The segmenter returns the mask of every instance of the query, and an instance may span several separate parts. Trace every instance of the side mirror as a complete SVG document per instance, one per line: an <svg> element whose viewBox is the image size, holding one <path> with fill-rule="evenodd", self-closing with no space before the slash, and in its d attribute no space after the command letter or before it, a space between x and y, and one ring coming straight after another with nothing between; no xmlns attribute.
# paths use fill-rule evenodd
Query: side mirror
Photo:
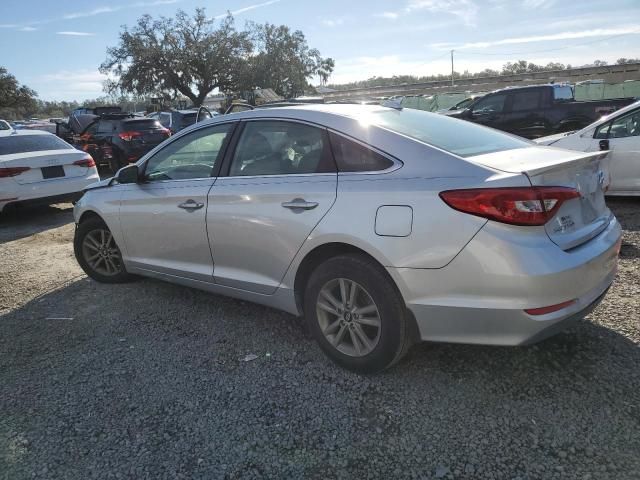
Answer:
<svg viewBox="0 0 640 480"><path fill-rule="evenodd" d="M599 147L601 151L611 150L610 149L610 147L609 140L605 139L599 141Z"/></svg>
<svg viewBox="0 0 640 480"><path fill-rule="evenodd" d="M116 181L121 184L128 184L137 183L139 179L139 170L138 165L132 164L122 168L116 173L115 178Z"/></svg>

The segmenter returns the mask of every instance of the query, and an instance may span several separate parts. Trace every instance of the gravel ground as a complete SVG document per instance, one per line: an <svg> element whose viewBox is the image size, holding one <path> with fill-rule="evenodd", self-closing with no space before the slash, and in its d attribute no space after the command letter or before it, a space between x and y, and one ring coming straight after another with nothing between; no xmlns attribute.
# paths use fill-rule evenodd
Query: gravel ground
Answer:
<svg viewBox="0 0 640 480"><path fill-rule="evenodd" d="M382 375L366 377L343 372L327 361L294 317L259 306L151 280L124 285L100 285L84 277L72 255L73 224L70 204L38 209L0 218L0 479L181 478L310 478L619 479L640 479L640 199L610 201L625 229L618 279L601 306L583 322L567 332L532 347L506 348L435 344L418 344L401 364ZM256 354L255 360L243 361L248 354Z"/></svg>

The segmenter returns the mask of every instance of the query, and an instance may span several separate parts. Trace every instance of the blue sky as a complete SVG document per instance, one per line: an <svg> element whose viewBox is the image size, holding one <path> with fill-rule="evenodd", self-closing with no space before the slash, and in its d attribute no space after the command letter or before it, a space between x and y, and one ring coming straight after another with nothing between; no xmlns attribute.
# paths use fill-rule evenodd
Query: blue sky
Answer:
<svg viewBox="0 0 640 480"><path fill-rule="evenodd" d="M105 57L106 47L116 45L121 25L133 25L141 14L172 16L179 8L190 12L202 6L211 17L222 15L228 10L234 12L239 27L249 21L285 24L304 32L311 46L336 59L336 68L330 82L344 82L367 78L374 75L447 73L450 69L449 49L455 49L456 71L498 68L506 62L521 59L542 63L556 61L578 65L598 59L612 61L622 57L640 57L640 0L584 0L579 2L564 0L368 0L327 0L321 1L295 0L85 0L1 0L0 5L0 62L22 82L35 89L43 99L81 100L102 95L101 84L103 78L96 70Z"/></svg>

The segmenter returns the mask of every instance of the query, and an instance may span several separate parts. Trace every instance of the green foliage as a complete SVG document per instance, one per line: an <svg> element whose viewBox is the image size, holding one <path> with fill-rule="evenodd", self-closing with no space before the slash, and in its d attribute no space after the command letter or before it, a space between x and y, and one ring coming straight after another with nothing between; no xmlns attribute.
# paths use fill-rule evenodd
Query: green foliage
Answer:
<svg viewBox="0 0 640 480"><path fill-rule="evenodd" d="M253 47L253 54L247 58L246 68L242 76L241 90L252 90L256 88L271 88L280 95L287 98L302 94L309 86L307 79L315 75L319 75L322 81L326 81L332 71L335 64L334 60L330 58L322 58L318 50L309 48L303 32L298 30L293 31L285 25L278 26L268 23L261 25L251 23L247 25L251 36Z"/></svg>
<svg viewBox="0 0 640 480"><path fill-rule="evenodd" d="M10 74L6 68L0 66L0 118L11 120L28 116L36 109L37 105L36 101L37 93L28 87L19 83L14 75Z"/></svg>
<svg viewBox="0 0 640 480"><path fill-rule="evenodd" d="M190 99L194 105L200 105L209 93L215 89L225 92L269 88L284 96L294 95L304 90L310 77L317 74L326 81L334 66L333 60L322 58L317 50L310 49L302 32L292 31L286 26L249 24L245 30L237 31L231 13L216 25L214 20L207 17L203 9L197 9L193 17L180 10L174 18L143 16L131 30L126 27L120 33L119 45L108 49L106 61L100 67L100 71L115 77L106 86L108 92L120 92L157 96L170 100L181 94Z"/></svg>

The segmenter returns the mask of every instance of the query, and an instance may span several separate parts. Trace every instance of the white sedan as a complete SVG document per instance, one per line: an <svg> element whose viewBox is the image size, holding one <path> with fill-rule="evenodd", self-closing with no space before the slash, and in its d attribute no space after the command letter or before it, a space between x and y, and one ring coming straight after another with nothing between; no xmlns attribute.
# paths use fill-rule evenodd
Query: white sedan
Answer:
<svg viewBox="0 0 640 480"><path fill-rule="evenodd" d="M58 137L48 132L9 129L0 131L0 213L9 205L46 204L75 200L81 196L83 190L89 185L99 180L96 164L90 155L73 147Z"/></svg>
<svg viewBox="0 0 640 480"><path fill-rule="evenodd" d="M578 131L559 134L545 137L534 140L537 144L585 152L603 150L610 150L609 159L609 166L611 181L607 195L640 195L640 100L603 118Z"/></svg>

